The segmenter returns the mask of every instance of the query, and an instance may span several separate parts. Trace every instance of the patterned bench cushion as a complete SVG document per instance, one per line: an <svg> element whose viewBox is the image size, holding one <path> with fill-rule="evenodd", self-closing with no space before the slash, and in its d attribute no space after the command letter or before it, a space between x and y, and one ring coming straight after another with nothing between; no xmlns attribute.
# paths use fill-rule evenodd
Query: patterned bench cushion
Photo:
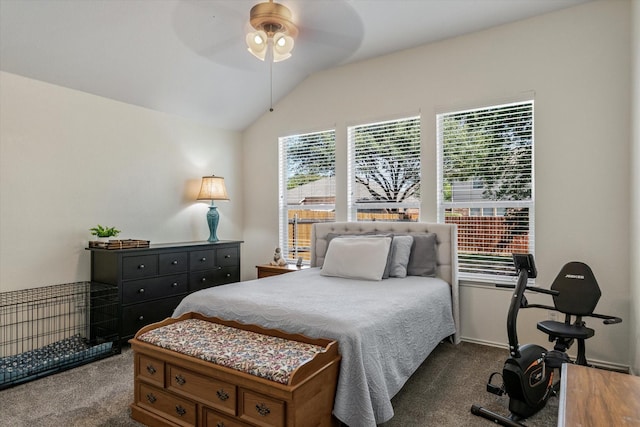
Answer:
<svg viewBox="0 0 640 427"><path fill-rule="evenodd" d="M289 379L294 370L310 360L317 354L324 351L324 347L285 339L231 327L198 319L187 319L143 333L137 339L154 345L253 375L284 384L288 384Z"/></svg>

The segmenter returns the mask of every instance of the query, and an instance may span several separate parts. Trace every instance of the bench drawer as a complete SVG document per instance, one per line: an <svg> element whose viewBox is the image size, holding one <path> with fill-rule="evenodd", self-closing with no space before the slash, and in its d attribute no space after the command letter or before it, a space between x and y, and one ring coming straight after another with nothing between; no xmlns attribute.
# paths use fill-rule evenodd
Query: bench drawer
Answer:
<svg viewBox="0 0 640 427"><path fill-rule="evenodd" d="M285 424L285 403L252 391L244 389L240 389L239 394L240 403L239 408L239 415L240 419L248 421L264 427L283 427Z"/></svg>
<svg viewBox="0 0 640 427"><path fill-rule="evenodd" d="M141 383L136 398L138 405L146 409L172 421L181 426L195 426L197 418L196 404L186 399L184 399L163 391L155 387Z"/></svg>
<svg viewBox="0 0 640 427"><path fill-rule="evenodd" d="M164 387L164 362L160 360L153 358L143 354L137 356L137 372L139 377L145 381L156 385L159 387Z"/></svg>
<svg viewBox="0 0 640 427"><path fill-rule="evenodd" d="M205 407L203 410L203 421L202 423L203 427L249 427L248 424L243 423L239 421L227 417L215 411Z"/></svg>
<svg viewBox="0 0 640 427"><path fill-rule="evenodd" d="M177 366L172 365L168 365L167 389L187 397L198 399L222 412L232 415L236 415L236 387L231 384L187 370Z"/></svg>

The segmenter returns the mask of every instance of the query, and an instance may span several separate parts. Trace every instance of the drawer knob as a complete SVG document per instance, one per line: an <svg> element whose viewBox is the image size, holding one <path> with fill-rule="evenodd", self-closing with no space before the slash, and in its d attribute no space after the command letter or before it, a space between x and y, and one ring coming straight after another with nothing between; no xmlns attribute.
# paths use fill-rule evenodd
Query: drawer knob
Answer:
<svg viewBox="0 0 640 427"><path fill-rule="evenodd" d="M270 409L263 403L259 403L261 404L256 404L256 409L259 415L263 416L267 416L270 412Z"/></svg>
<svg viewBox="0 0 640 427"><path fill-rule="evenodd" d="M180 405L178 405L174 408L176 409L176 413L181 416L184 416L186 413L187 412L185 408L184 408Z"/></svg>
<svg viewBox="0 0 640 427"><path fill-rule="evenodd" d="M138 267L138 269L144 269L145 267L145 265L144 264L140 264Z"/></svg>
<svg viewBox="0 0 640 427"><path fill-rule="evenodd" d="M175 376L175 380L178 385L184 385L186 383L186 379L181 375L179 374Z"/></svg>
<svg viewBox="0 0 640 427"><path fill-rule="evenodd" d="M231 277L231 275L232 274L228 273L226 275L227 278Z"/></svg>
<svg viewBox="0 0 640 427"><path fill-rule="evenodd" d="M144 316L142 315L140 316L139 316L138 320L141 321L145 320L144 319Z"/></svg>
<svg viewBox="0 0 640 427"><path fill-rule="evenodd" d="M232 258L231 257L231 255L228 255L228 254L223 257L226 259Z"/></svg>
<svg viewBox="0 0 640 427"><path fill-rule="evenodd" d="M225 427L224 423L222 422L217 422L216 425L216 427Z"/></svg>
<svg viewBox="0 0 640 427"><path fill-rule="evenodd" d="M222 267L220 266L217 267L218 270L222 270Z"/></svg>
<svg viewBox="0 0 640 427"><path fill-rule="evenodd" d="M140 288L138 292L139 293L144 293L145 291L145 289L144 288Z"/></svg>
<svg viewBox="0 0 640 427"><path fill-rule="evenodd" d="M150 364L149 363L146 367L146 369L148 372L148 373L152 375L156 373L157 372L154 366Z"/></svg>
<svg viewBox="0 0 640 427"><path fill-rule="evenodd" d="M176 286L177 288L178 284L177 282L173 282L171 286L175 288Z"/></svg>
<svg viewBox="0 0 640 427"><path fill-rule="evenodd" d="M222 389L221 389L217 391L216 390L216 394L219 399L223 401L225 401L229 398L229 394Z"/></svg>
<svg viewBox="0 0 640 427"><path fill-rule="evenodd" d="M206 282L207 278L206 280L206 277L203 277L201 280L202 283Z"/></svg>
<svg viewBox="0 0 640 427"><path fill-rule="evenodd" d="M202 257L200 260L200 262L205 262L206 261L206 257Z"/></svg>
<svg viewBox="0 0 640 427"><path fill-rule="evenodd" d="M147 399L149 403L155 403L157 399L153 394L154 393L149 393L146 395L146 399Z"/></svg>
<svg viewBox="0 0 640 427"><path fill-rule="evenodd" d="M177 260L173 260L172 263L172 265L178 265L178 261Z"/></svg>

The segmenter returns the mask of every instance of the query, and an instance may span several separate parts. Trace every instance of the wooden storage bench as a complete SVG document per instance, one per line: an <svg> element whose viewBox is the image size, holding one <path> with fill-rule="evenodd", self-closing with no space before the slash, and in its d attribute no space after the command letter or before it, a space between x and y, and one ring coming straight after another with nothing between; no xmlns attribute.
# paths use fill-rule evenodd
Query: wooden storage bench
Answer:
<svg viewBox="0 0 640 427"><path fill-rule="evenodd" d="M149 426L240 427L269 427L334 426L338 424L331 414L335 395L340 359L337 342L325 339L312 339L307 337L192 313L187 313L176 319L170 318L143 328L129 341L134 352L134 402L131 406L131 418Z"/></svg>

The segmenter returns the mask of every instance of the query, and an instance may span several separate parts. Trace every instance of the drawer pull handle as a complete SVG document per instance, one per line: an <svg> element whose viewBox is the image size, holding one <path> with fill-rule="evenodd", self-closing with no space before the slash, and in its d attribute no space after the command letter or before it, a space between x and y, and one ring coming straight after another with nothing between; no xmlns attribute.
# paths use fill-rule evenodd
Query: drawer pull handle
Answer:
<svg viewBox="0 0 640 427"><path fill-rule="evenodd" d="M256 404L256 409L259 415L263 416L267 416L270 412L270 409L263 403L259 403L261 404Z"/></svg>
<svg viewBox="0 0 640 427"><path fill-rule="evenodd" d="M152 375L156 373L157 372L154 366L150 364L146 366L146 371L147 369L148 373Z"/></svg>
<svg viewBox="0 0 640 427"><path fill-rule="evenodd" d="M145 320L144 319L144 316L140 315L142 316L139 316L138 320L141 321Z"/></svg>
<svg viewBox="0 0 640 427"><path fill-rule="evenodd" d="M175 376L175 379L176 383L180 385L184 385L186 383L186 379L181 375L179 374Z"/></svg>
<svg viewBox="0 0 640 427"><path fill-rule="evenodd" d="M200 262L205 262L206 261L206 257L202 257L200 260Z"/></svg>
<svg viewBox="0 0 640 427"><path fill-rule="evenodd" d="M145 267L145 265L144 264L140 264L138 267L138 269L144 269Z"/></svg>
<svg viewBox="0 0 640 427"><path fill-rule="evenodd" d="M178 265L178 261L177 260L173 260L172 263L172 265Z"/></svg>
<svg viewBox="0 0 640 427"><path fill-rule="evenodd" d="M177 282L173 282L171 286L175 288L176 286L177 288L178 284Z"/></svg>
<svg viewBox="0 0 640 427"><path fill-rule="evenodd" d="M216 394L220 400L225 401L229 398L229 394L222 389L216 391Z"/></svg>
<svg viewBox="0 0 640 427"><path fill-rule="evenodd" d="M144 288L140 288L138 292L140 293L144 293L145 291L145 289Z"/></svg>
<svg viewBox="0 0 640 427"><path fill-rule="evenodd" d="M184 408L180 405L178 405L174 408L176 409L176 413L181 416L184 416L186 413L187 412L185 408Z"/></svg>
<svg viewBox="0 0 640 427"><path fill-rule="evenodd" d="M157 399L152 393L148 393L146 396L146 400L147 399L149 403L155 403Z"/></svg>

